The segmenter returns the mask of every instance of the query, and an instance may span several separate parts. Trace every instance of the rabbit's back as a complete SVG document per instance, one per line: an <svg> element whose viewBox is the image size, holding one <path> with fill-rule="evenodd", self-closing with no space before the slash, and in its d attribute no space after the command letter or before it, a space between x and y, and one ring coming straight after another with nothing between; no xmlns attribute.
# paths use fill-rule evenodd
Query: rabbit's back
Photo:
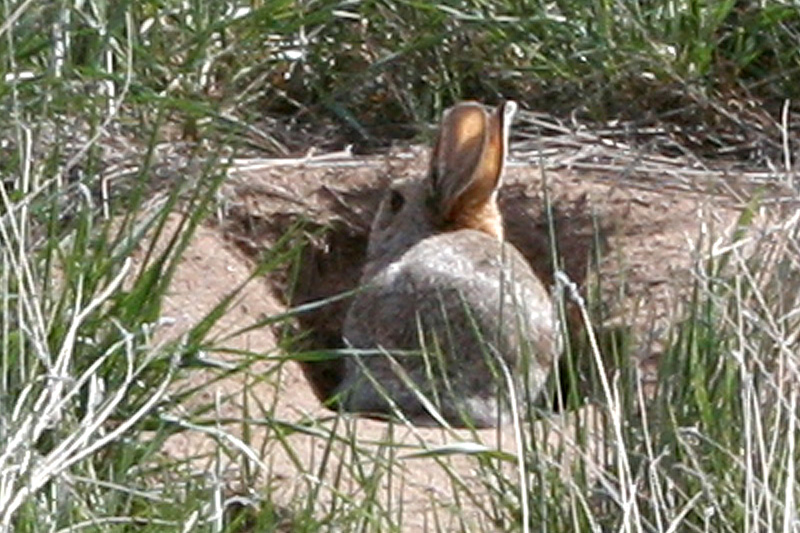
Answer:
<svg viewBox="0 0 800 533"><path fill-rule="evenodd" d="M508 150L509 129L517 104L508 100L489 113L476 102L459 103L445 113L432 153L427 175L422 179L391 184L373 220L362 286L351 305L344 325L345 342L355 348L371 351L346 358L343 381L338 388L339 405L350 411L381 413L400 412L417 424L431 421L431 405L452 425L496 426L501 423L510 393L524 384L525 400L538 394L559 351L558 332L549 295L516 248L503 242L503 223L497 200Z"/></svg>
<svg viewBox="0 0 800 533"><path fill-rule="evenodd" d="M378 348L388 350L425 350L442 355L432 369L430 361L418 356L400 356L396 359L423 394L443 399L438 407L451 422L461 416L455 411L464 410L477 425L496 424L498 385L503 382L499 362L505 364L517 378L520 365L528 369L528 383L538 390L549 371L556 349L557 330L548 294L523 257L515 248L479 231L461 230L432 236L419 242L365 283L364 290L357 295L346 318L344 333L347 342L355 348ZM348 378L342 387L345 408L360 411L387 411L386 401L371 386L363 384L365 369L379 383L397 389L387 391L408 415L422 408L412 392L398 380L396 371L388 358L378 355L348 361ZM523 354L532 358L522 365Z"/></svg>

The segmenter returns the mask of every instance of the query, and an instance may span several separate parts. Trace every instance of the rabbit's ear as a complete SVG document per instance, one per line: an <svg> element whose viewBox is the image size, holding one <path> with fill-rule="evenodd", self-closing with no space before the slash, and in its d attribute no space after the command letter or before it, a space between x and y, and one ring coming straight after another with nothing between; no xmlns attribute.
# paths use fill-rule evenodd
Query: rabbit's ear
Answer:
<svg viewBox="0 0 800 533"><path fill-rule="evenodd" d="M508 101L498 106L492 115L488 115L479 104L471 102L462 103L451 109L444 118L431 160L430 177L433 191L439 203L440 212L446 223L468 215L494 200L496 190L500 187L507 149L510 124L517 107L515 102Z"/></svg>

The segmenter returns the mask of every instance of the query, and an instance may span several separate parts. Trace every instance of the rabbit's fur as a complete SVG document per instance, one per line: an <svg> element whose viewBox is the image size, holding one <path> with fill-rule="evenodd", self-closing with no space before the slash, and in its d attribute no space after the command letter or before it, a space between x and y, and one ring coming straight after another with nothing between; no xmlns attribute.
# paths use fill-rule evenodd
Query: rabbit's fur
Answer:
<svg viewBox="0 0 800 533"><path fill-rule="evenodd" d="M362 284L345 318L344 341L352 348L372 351L346 358L344 379L337 390L340 404L345 410L372 413L394 413L394 408L417 424L432 424L440 414L449 425L487 427L499 425L501 413L507 412L509 383L537 394L542 386L558 352L558 332L549 295L519 251L503 240L502 220L496 201L506 157L509 125L517 105L508 101L489 115L478 103L464 102L446 112L432 156L429 172L424 179L393 184L381 204L372 226Z"/></svg>

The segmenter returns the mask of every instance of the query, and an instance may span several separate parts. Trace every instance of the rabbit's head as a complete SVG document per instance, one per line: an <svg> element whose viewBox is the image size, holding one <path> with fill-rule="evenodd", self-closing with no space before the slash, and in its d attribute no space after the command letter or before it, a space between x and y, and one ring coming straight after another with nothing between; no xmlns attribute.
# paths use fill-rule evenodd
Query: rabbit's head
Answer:
<svg viewBox="0 0 800 533"><path fill-rule="evenodd" d="M428 173L423 180L406 180L392 184L380 206L371 228L365 277L369 277L423 239L438 233L468 228L484 232L502 240L503 236L502 218L497 205L497 192L501 185L507 150L509 127L517 108L515 101L505 101L490 114L477 102L464 102L456 105L445 113L431 157Z"/></svg>

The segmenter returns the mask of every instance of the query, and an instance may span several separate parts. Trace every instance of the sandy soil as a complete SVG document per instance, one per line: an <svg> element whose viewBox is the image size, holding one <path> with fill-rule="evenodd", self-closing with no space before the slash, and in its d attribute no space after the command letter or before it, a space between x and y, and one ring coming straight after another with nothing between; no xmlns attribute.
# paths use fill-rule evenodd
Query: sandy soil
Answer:
<svg viewBox="0 0 800 533"><path fill-rule="evenodd" d="M659 356L658 332L666 329L691 281L691 266L711 247L712 239L728 237L742 208L733 197L711 191L660 190L649 181L637 186L636 176L563 168L544 171L531 164L517 163L510 168L501 198L509 240L523 252L541 277L553 283L552 246L558 250L564 271L585 290L598 274L603 280L601 298L606 323L595 325L599 328L633 322L640 360L651 361ZM170 336L186 331L234 287L246 280L260 254L269 249L294 224L302 219L307 242L296 285L289 290L286 274L279 273L252 281L217 327L217 334L233 330L296 305L336 294L355 286L363 259L369 222L387 180L419 174L424 163L420 149L384 157L282 164L264 160L240 161L224 188L225 212L221 222L200 228L177 273L163 314L173 320L161 333ZM248 439L255 453L252 461L229 442L222 466L234 494L268 490L270 500L286 507L295 499L318 489L317 510L321 516L334 505L356 512L363 484L337 465L377 456L407 455L409 447L424 449L461 441L480 442L513 452L515 447L512 428L479 432L393 427L383 422L348 417L338 423L319 401L337 380L337 366L271 362L267 357L280 355L281 330L264 327L226 341L226 347L256 352L267 356L246 375L212 381L213 371L191 371L182 385L209 384L186 408L218 399L220 416L262 418L267 423L250 425ZM377 476L379 493L390 517L401 512L405 530L458 527L457 516L468 516L468 527L498 528L488 501L497 484L477 457L456 455L441 460L426 458L400 460L392 476ZM300 318L294 328L308 333L304 348L336 348L345 304L335 304ZM220 469L219 441L190 430L171 439L164 451L173 457L193 458L198 469ZM541 443L568 440L577 418L583 425L597 417L596 407L588 406L572 413L553 414L533 429ZM454 502L453 479L461 479L477 496L473 502ZM256 484L241 475L243 463L260 466ZM363 464L365 474L383 471L381 464ZM354 444L382 452L373 454L352 452ZM343 438L332 445L326 436L333 432ZM554 224L555 242L548 239L550 219ZM234 435L244 435L240 425L229 428ZM553 216L547 216L546 198ZM513 462L500 467L513 470Z"/></svg>

